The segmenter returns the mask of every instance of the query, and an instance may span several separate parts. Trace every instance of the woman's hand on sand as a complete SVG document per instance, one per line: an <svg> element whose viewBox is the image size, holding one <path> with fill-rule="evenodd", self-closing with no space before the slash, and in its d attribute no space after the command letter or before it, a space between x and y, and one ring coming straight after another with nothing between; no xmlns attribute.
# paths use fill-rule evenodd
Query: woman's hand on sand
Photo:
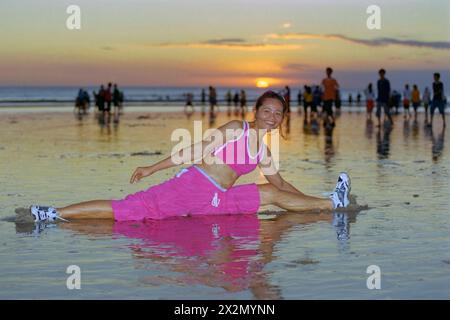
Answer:
<svg viewBox="0 0 450 320"><path fill-rule="evenodd" d="M138 167L133 173L131 177L130 182L131 184L137 182L139 182L141 179L150 175L154 172L153 171L152 167Z"/></svg>

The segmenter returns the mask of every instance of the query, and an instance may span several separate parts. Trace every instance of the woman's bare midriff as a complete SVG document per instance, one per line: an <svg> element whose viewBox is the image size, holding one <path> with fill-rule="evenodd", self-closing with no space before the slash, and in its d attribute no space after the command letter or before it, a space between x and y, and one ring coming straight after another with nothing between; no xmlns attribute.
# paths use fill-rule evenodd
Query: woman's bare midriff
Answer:
<svg viewBox="0 0 450 320"><path fill-rule="evenodd" d="M220 163L220 160L215 163L211 160L213 159L208 157L208 159L205 158L203 162L195 165L202 169L213 179L220 185L224 188L228 189L232 187L238 178L238 176L234 170L226 164ZM215 158L214 160L218 159L213 156L209 156Z"/></svg>

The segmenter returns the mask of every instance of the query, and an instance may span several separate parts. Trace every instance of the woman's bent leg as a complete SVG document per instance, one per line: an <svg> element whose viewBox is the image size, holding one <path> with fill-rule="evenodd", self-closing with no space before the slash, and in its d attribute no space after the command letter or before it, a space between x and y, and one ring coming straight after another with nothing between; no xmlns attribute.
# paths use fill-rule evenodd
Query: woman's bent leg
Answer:
<svg viewBox="0 0 450 320"><path fill-rule="evenodd" d="M93 201L88 201L70 205L62 208L57 208L57 211L60 217L70 220L71 219L114 219L113 210L111 204L111 200L91 200Z"/></svg>
<svg viewBox="0 0 450 320"><path fill-rule="evenodd" d="M322 210L333 210L333 204L330 198L322 198L305 195L302 195L286 191L280 190L271 184L266 184L258 185L260 196L260 205L275 205L283 209L291 211L299 211Z"/></svg>

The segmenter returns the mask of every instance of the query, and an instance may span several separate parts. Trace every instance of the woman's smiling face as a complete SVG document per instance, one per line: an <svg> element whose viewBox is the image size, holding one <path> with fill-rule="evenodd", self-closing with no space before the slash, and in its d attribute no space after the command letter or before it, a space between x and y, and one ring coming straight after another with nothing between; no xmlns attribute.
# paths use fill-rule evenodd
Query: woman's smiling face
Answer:
<svg viewBox="0 0 450 320"><path fill-rule="evenodd" d="M259 129L265 129L269 130L278 128L281 124L283 120L284 114L283 109L283 105L278 99L272 98L266 98L256 112L256 121Z"/></svg>

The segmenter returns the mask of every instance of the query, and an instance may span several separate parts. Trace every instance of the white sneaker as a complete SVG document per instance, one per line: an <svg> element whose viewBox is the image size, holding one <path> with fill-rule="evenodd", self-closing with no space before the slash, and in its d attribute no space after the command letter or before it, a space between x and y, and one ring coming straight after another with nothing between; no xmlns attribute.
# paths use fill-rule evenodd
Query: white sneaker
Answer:
<svg viewBox="0 0 450 320"><path fill-rule="evenodd" d="M57 212L56 208L52 207L40 206L36 205L32 205L31 207L30 205L30 211L33 217L35 222L49 221L52 222L57 220L58 219L68 222L70 222L69 221L59 216Z"/></svg>
<svg viewBox="0 0 450 320"><path fill-rule="evenodd" d="M340 173L334 192L330 195L330 197L333 202L334 209L339 208L343 208L347 207L350 203L349 196L351 188L351 182L349 177L347 173L344 172Z"/></svg>

